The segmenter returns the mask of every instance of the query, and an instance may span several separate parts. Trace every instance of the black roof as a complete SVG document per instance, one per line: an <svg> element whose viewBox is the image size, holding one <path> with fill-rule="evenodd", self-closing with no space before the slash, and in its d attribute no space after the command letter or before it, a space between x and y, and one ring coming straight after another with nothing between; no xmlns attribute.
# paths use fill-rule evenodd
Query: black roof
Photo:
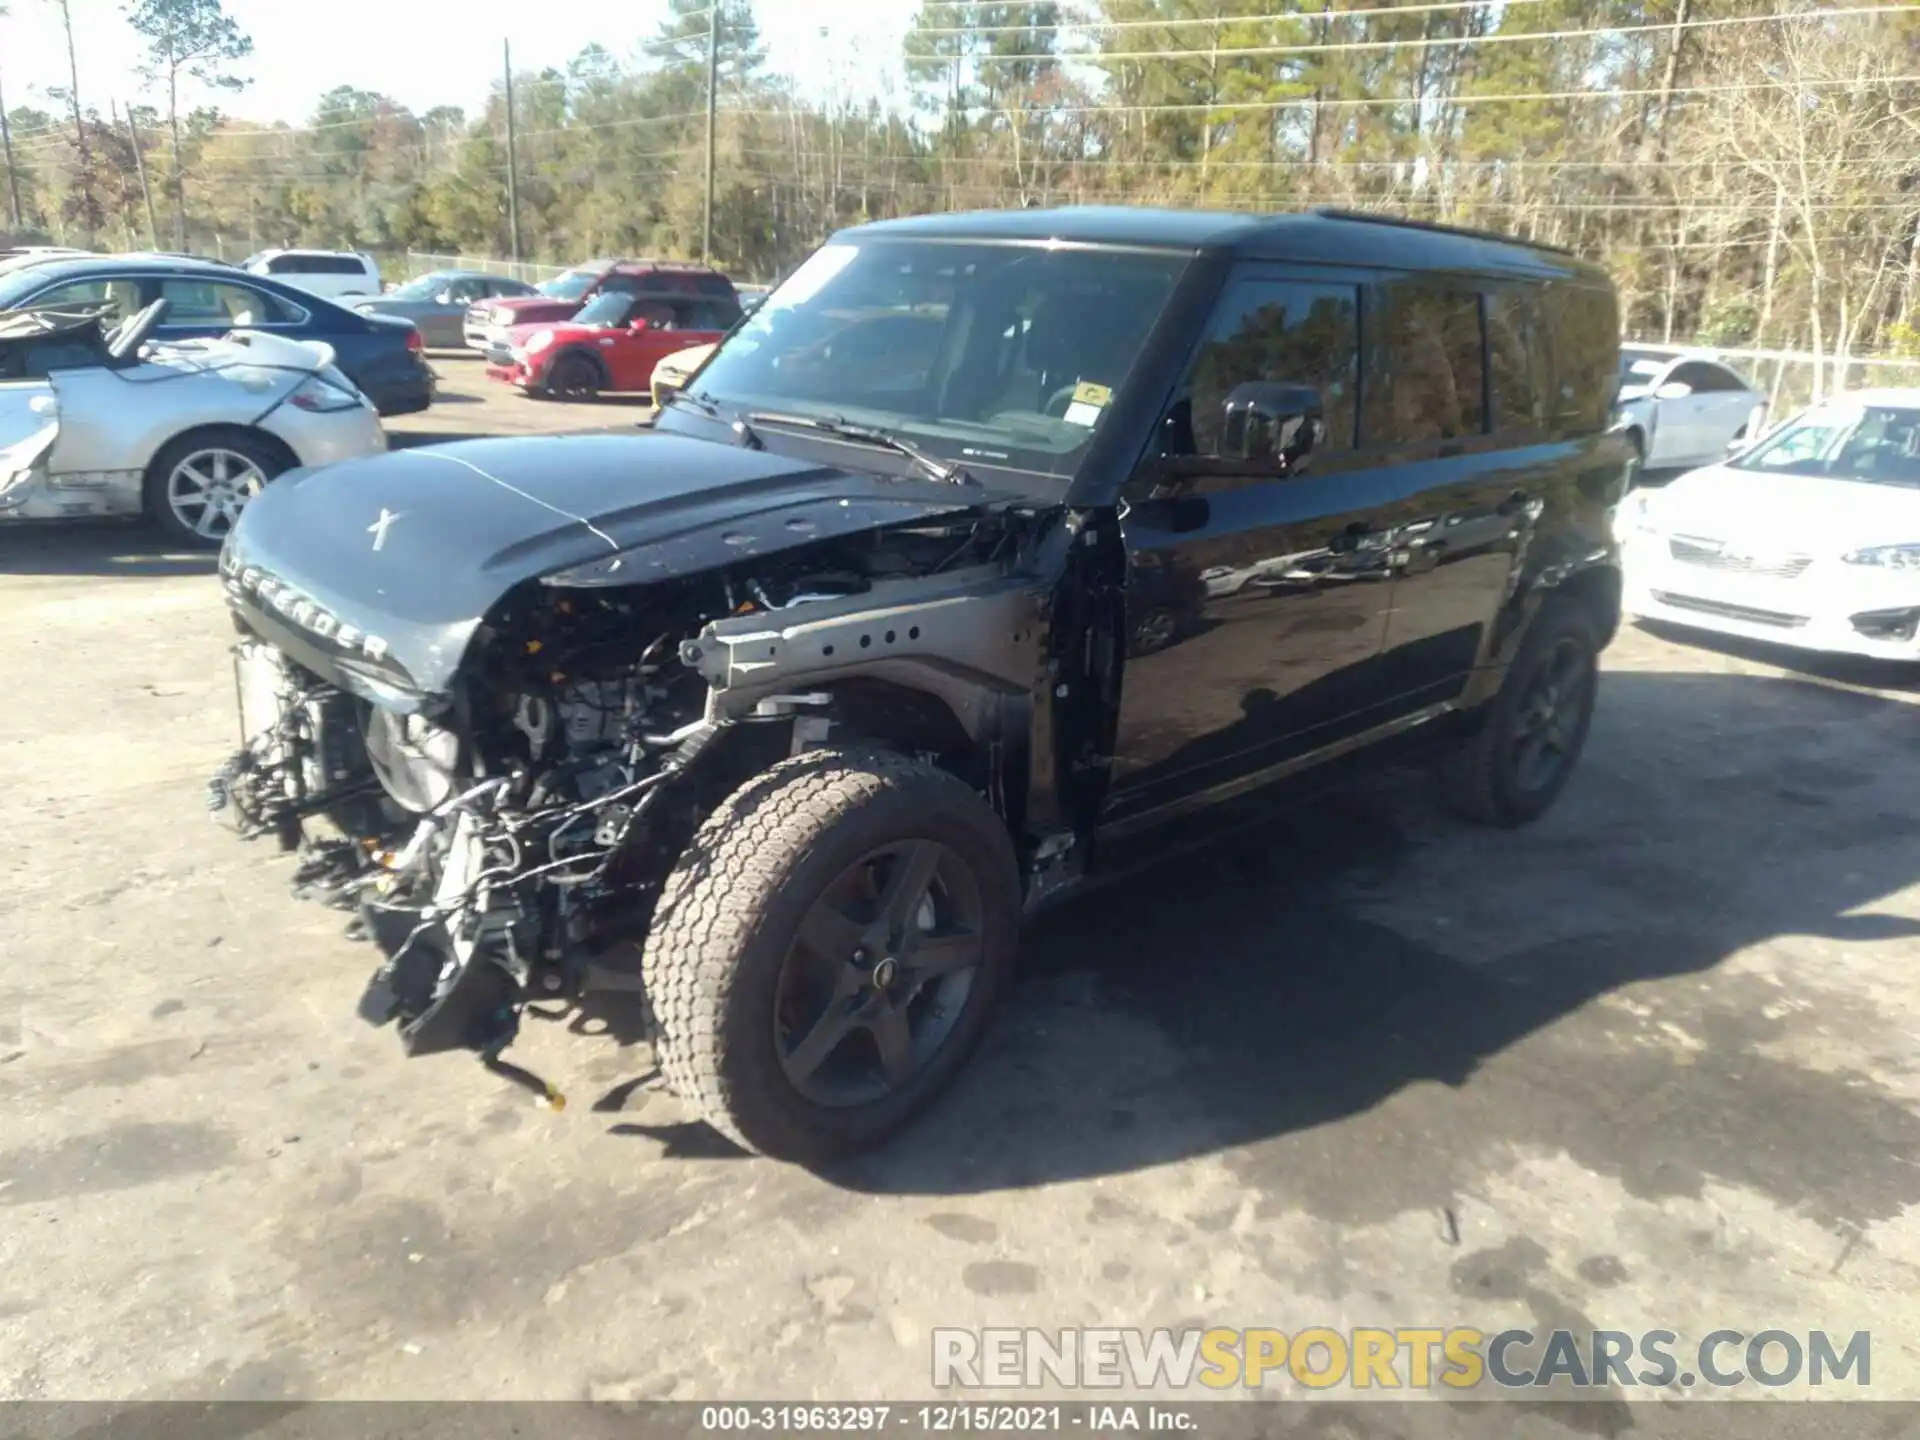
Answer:
<svg viewBox="0 0 1920 1440"><path fill-rule="evenodd" d="M316 307L340 307L329 298L300 290L272 276L259 276L239 271L236 267L222 262L144 253L100 255L61 260L0 274L0 308L15 303L6 298L39 293L48 283L120 275L175 275L238 282L270 292L312 311Z"/></svg>
<svg viewBox="0 0 1920 1440"><path fill-rule="evenodd" d="M51 279L84 278L94 274L123 272L201 274L231 278L236 268L222 262L150 253L132 253L120 255L96 255L49 261L12 274L31 274L36 283Z"/></svg>
<svg viewBox="0 0 1920 1440"><path fill-rule="evenodd" d="M1268 214L1124 207L1087 206L932 214L872 223L848 229L835 238L970 239L1015 243L1048 242L1227 254L1238 258L1471 271L1502 271L1605 281L1603 270L1564 251L1518 238L1383 215L1327 209Z"/></svg>

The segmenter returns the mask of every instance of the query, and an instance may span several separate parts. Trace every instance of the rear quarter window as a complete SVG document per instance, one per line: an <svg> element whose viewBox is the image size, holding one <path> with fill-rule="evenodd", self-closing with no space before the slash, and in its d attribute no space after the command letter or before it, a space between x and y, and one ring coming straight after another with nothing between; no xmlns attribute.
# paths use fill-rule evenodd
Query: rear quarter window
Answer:
<svg viewBox="0 0 1920 1440"><path fill-rule="evenodd" d="M1557 435L1595 434L1606 428L1618 384L1619 350L1619 314L1617 300L1611 288L1566 284L1549 284L1540 291L1551 357L1550 426Z"/></svg>
<svg viewBox="0 0 1920 1440"><path fill-rule="evenodd" d="M1489 389L1494 434L1500 438L1521 439L1546 431L1549 378L1546 341L1539 297L1532 289L1517 289L1489 292L1484 299Z"/></svg>
<svg viewBox="0 0 1920 1440"><path fill-rule="evenodd" d="M1411 277L1380 287L1380 314L1373 330L1373 368L1377 381L1365 397L1361 427L1364 444L1417 447L1485 433L1485 385L1479 293Z"/></svg>

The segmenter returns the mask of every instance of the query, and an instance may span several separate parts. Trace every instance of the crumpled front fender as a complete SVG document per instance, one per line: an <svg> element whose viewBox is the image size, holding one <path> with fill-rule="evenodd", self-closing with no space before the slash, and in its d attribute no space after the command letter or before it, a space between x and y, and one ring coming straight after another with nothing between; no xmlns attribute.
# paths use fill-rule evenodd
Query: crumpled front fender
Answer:
<svg viewBox="0 0 1920 1440"><path fill-rule="evenodd" d="M37 476L44 478L46 471L45 463L59 432L58 419L50 419L38 430L0 450L0 497L13 492Z"/></svg>

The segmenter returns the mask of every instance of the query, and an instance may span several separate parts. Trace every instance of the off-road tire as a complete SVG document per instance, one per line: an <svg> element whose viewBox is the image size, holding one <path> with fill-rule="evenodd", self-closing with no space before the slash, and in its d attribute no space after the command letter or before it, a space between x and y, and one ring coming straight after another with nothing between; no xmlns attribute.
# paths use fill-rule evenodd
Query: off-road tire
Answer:
<svg viewBox="0 0 1920 1440"><path fill-rule="evenodd" d="M877 1146L913 1118L942 1092L976 1047L994 1003L1009 981L1017 948L1022 897L1016 859L1004 822L970 786L932 764L883 750L826 748L796 756L753 778L722 803L703 824L666 881L642 955L643 979L653 1020L656 1060L668 1085L725 1136L753 1152L815 1165ZM863 854L904 839L936 839L973 871L982 899L982 957L963 1011L941 1047L904 1087L868 1104L844 1108L821 1106L803 1096L787 1077L776 1050L774 1010L781 971L797 926L821 891Z"/></svg>
<svg viewBox="0 0 1920 1440"><path fill-rule="evenodd" d="M1534 620L1500 688L1473 733L1451 744L1437 759L1433 773L1435 793L1444 806L1462 818L1480 824L1511 828L1535 821L1551 806L1578 765L1589 728L1597 692L1599 646L1594 618L1577 600L1562 597L1548 600ZM1548 783L1534 790L1521 786L1514 757L1521 708L1548 657L1567 639L1583 647L1589 669L1586 704L1565 759Z"/></svg>

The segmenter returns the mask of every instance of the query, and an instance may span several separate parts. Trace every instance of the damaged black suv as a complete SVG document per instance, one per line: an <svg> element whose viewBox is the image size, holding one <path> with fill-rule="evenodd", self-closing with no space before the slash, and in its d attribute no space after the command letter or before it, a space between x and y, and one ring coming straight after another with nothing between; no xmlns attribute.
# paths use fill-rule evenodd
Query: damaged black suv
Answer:
<svg viewBox="0 0 1920 1440"><path fill-rule="evenodd" d="M1618 306L1604 273L1561 252L1489 235L1338 212L1262 217L1095 209L922 217L849 229L818 250L702 367L646 433L481 440L407 451L284 476L250 505L223 553L245 744L213 781L213 807L305 854L299 882L348 906L385 955L362 1008L418 1052L466 1045L497 1056L529 1003L641 988L664 1077L728 1137L767 1154L814 1162L876 1143L928 1103L964 1063L1011 974L1022 917L1229 800L1267 812L1339 758L1430 740L1441 794L1473 819L1516 825L1548 807L1580 754L1621 592L1611 521L1630 457L1607 425L1616 374Z"/></svg>

